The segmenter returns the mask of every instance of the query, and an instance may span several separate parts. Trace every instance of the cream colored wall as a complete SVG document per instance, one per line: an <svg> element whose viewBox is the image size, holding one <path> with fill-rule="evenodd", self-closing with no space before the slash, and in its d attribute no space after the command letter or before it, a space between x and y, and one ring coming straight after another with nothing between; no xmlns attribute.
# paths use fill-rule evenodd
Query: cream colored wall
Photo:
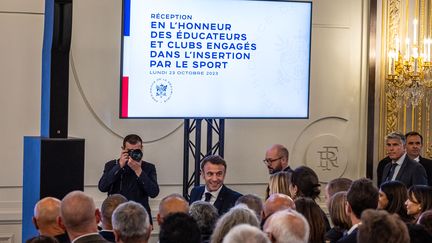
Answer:
<svg viewBox="0 0 432 243"><path fill-rule="evenodd" d="M267 147L274 143L284 143L290 151L290 163L294 166L305 164L314 168L324 182L331 176L343 176L355 179L365 175L366 131L366 57L368 0L320 0L313 3L313 29L312 40L310 118L303 120L226 120L225 147L225 157L228 162L227 184L243 193L253 192L263 196L268 175L261 161ZM151 202L153 210L157 209L160 198L172 192L181 192L183 148L183 135L182 120L118 120L119 61L121 0L74 0L74 11L71 59L76 71L70 74L69 136L86 138L85 171L85 190L94 196L98 205L105 196L96 189L105 161L118 156L122 136L132 132L140 134L145 141L154 141L145 144L145 158L156 163L161 191L160 195ZM1 0L0 5L0 42L1 49L0 71L2 75L0 100L3 105L2 118L0 122L0 148L2 156L0 175L0 242L21 242L21 223L23 136L39 134L40 114L41 48L42 44L44 0ZM323 171L315 157L325 144L338 146L338 168L333 168L333 172ZM169 137L158 140L173 131ZM82 89L82 94L78 88L78 84ZM88 100L87 105L82 95Z"/></svg>

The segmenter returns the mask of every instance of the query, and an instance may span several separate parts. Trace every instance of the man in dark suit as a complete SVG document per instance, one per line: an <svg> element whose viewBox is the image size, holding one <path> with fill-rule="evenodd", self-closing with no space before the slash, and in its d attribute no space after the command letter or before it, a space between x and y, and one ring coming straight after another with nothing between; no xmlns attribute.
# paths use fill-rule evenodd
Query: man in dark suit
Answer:
<svg viewBox="0 0 432 243"><path fill-rule="evenodd" d="M60 215L58 218L58 224L65 228L71 241L75 243L85 243L89 242L96 243L108 243L98 232L98 224L100 221L101 216L99 211L96 207L92 198L81 191L72 191L63 198L60 208Z"/></svg>
<svg viewBox="0 0 432 243"><path fill-rule="evenodd" d="M99 181L98 187L101 192L106 192L110 195L115 194L121 194L129 200L132 200L143 205L150 217L151 224L151 212L148 200L148 197L155 198L159 193L159 187L157 182L157 178L155 166L148 162L142 160L142 148L143 150L142 139L137 135L131 134L124 137L121 154L119 159L109 161L105 165L102 177Z"/></svg>
<svg viewBox="0 0 432 243"><path fill-rule="evenodd" d="M350 187L347 193L347 204L345 210L352 223L352 227L348 230L347 234L337 241L337 243L356 243L357 241L358 226L361 224L361 220L360 220L362 212L368 209L376 209L378 205L379 195L378 189L374 186L372 181L366 178L360 178L362 179L355 180Z"/></svg>
<svg viewBox="0 0 432 243"><path fill-rule="evenodd" d="M207 201L214 205L218 210L219 215L221 215L228 211L230 208L234 206L236 201L242 194L239 193L230 189L223 184L226 173L227 166L225 160L221 156L217 155L210 155L205 157L201 163L201 173L206 185L198 186L192 189L189 203L193 203L195 201Z"/></svg>
<svg viewBox="0 0 432 243"><path fill-rule="evenodd" d="M423 145L423 137L417 132L408 132L405 136L407 141L406 142L406 147L407 155L413 160L420 163L424 168L426 171L427 176L428 180L428 185L432 187L432 160L422 157L421 154L422 149Z"/></svg>
<svg viewBox="0 0 432 243"><path fill-rule="evenodd" d="M386 148L388 157L391 159L391 163L389 163L384 167L382 175L382 182L397 180L403 182L408 188L414 185L427 185L427 177L426 172L422 165L416 162L411 159L407 155L405 151L406 143L406 139L404 135L396 132L393 132L386 136Z"/></svg>

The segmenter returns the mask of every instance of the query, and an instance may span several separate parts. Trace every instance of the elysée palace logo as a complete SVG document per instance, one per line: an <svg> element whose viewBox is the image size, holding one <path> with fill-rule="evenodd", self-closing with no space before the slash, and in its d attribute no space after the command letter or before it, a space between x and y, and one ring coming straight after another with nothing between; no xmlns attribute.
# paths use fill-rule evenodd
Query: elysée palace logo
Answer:
<svg viewBox="0 0 432 243"><path fill-rule="evenodd" d="M173 91L171 82L165 79L159 78L153 82L150 88L150 93L152 98L155 102L162 103L166 102L171 98L172 94Z"/></svg>

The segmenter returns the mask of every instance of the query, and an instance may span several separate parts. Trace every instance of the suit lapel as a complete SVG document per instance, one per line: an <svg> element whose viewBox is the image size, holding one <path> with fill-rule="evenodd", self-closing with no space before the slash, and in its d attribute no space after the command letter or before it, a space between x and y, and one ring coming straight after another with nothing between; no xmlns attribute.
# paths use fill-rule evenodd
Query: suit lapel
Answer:
<svg viewBox="0 0 432 243"><path fill-rule="evenodd" d="M400 168L396 177L395 176L395 180L399 180L400 181L401 176L402 178L403 172L405 169L407 165L410 161L408 160L410 160L408 156L407 154Z"/></svg>
<svg viewBox="0 0 432 243"><path fill-rule="evenodd" d="M218 209L219 212L222 207L223 201L223 199L226 189L224 185L223 185L213 205Z"/></svg>

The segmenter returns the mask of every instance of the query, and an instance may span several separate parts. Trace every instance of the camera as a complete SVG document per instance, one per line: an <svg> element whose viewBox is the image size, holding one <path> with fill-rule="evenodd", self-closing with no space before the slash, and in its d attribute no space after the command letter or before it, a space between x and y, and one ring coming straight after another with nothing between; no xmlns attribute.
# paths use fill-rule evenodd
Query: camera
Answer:
<svg viewBox="0 0 432 243"><path fill-rule="evenodd" d="M128 151L128 153L129 157L133 159L135 161L136 161L140 162L142 158L143 154L141 150L139 149L132 149Z"/></svg>

